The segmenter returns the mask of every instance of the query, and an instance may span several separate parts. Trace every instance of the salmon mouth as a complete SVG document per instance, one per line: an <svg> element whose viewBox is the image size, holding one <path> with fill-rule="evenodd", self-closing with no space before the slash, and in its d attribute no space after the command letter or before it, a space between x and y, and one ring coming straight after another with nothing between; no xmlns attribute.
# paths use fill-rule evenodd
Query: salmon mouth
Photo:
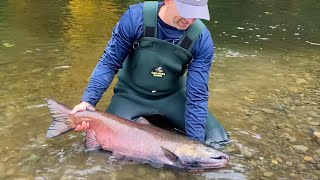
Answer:
<svg viewBox="0 0 320 180"><path fill-rule="evenodd" d="M186 165L190 168L188 169L212 169L226 167L228 164L230 159L228 155L220 155L222 156L213 157L207 158L209 159L204 159L200 161L189 163Z"/></svg>
<svg viewBox="0 0 320 180"><path fill-rule="evenodd" d="M218 168L227 166L228 163L230 159L228 155L220 155L222 156L215 157L211 157L208 161L204 162L201 162L198 164L205 168Z"/></svg>

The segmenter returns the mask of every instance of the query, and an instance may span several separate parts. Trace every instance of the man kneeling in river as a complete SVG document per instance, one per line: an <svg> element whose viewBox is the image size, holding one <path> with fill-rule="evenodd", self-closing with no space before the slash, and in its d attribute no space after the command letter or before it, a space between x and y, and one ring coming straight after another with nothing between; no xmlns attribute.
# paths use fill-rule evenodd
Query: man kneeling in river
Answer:
<svg viewBox="0 0 320 180"><path fill-rule="evenodd" d="M209 20L208 0L166 0L162 2L146 2L133 5L124 13L114 28L111 37L103 54L92 74L90 81L82 97L82 102L74 107L71 114L86 110L92 110L111 83L116 73L121 69L118 75L118 81L114 89L114 94L106 112L134 121L141 116L148 116L157 114L165 116L176 128L186 132L187 137L213 145L219 143L229 141L228 136L225 130L208 110L208 85L209 73L214 51L213 42L209 31L199 19ZM89 127L89 123L85 122L75 130L84 130ZM188 71L187 76L183 75Z"/></svg>

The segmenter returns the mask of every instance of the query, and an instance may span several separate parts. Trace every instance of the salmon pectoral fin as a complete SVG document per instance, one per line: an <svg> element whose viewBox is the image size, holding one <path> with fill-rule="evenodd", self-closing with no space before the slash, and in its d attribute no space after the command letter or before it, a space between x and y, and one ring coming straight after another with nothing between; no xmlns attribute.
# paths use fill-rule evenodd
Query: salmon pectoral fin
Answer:
<svg viewBox="0 0 320 180"><path fill-rule="evenodd" d="M178 155L177 157L174 153L167 149L161 146L160 146L166 158L172 162L178 162L179 160Z"/></svg>
<svg viewBox="0 0 320 180"><path fill-rule="evenodd" d="M137 119L137 121L135 122L143 124L151 125L151 124L148 120L141 116Z"/></svg>
<svg viewBox="0 0 320 180"><path fill-rule="evenodd" d="M66 106L55 101L51 99L46 98L45 101L46 99L47 104L52 116L52 122L49 128L48 129L46 136L48 138L52 138L58 136L67 132L74 129L76 127L75 125L69 117L70 108L66 107Z"/></svg>
<svg viewBox="0 0 320 180"><path fill-rule="evenodd" d="M85 146L85 150L86 152L91 151L93 151L101 149L101 145L98 142L95 137L95 132L94 134L93 130L89 129L87 130L86 131L86 135Z"/></svg>

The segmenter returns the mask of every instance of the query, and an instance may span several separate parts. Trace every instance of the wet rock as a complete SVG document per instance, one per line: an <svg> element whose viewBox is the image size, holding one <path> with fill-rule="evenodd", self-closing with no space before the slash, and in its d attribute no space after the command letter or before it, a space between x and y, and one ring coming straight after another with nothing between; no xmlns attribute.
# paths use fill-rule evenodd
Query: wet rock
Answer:
<svg viewBox="0 0 320 180"><path fill-rule="evenodd" d="M139 176L144 176L147 172L145 168L139 167L137 170L138 177Z"/></svg>
<svg viewBox="0 0 320 180"><path fill-rule="evenodd" d="M299 100L299 99L295 99L293 103L296 105L299 105L303 103Z"/></svg>
<svg viewBox="0 0 320 180"><path fill-rule="evenodd" d="M7 171L6 170L6 175L9 176L13 175L17 172L14 171L16 170L12 168L10 169Z"/></svg>
<svg viewBox="0 0 320 180"><path fill-rule="evenodd" d="M245 109L244 112L247 116L251 116L252 115L256 113L250 110Z"/></svg>
<svg viewBox="0 0 320 180"><path fill-rule="evenodd" d="M263 108L260 110L268 114L274 114L274 111L271 109L265 108Z"/></svg>
<svg viewBox="0 0 320 180"><path fill-rule="evenodd" d="M307 169L306 165L305 165L301 163L297 165L297 169L300 171L303 171Z"/></svg>
<svg viewBox="0 0 320 180"><path fill-rule="evenodd" d="M166 176L164 172L160 172L159 179L166 179Z"/></svg>
<svg viewBox="0 0 320 180"><path fill-rule="evenodd" d="M296 115L292 114L291 114L286 115L290 118L296 118Z"/></svg>
<svg viewBox="0 0 320 180"><path fill-rule="evenodd" d="M295 93L299 92L298 88L296 87L289 87L288 90L290 92Z"/></svg>
<svg viewBox="0 0 320 180"><path fill-rule="evenodd" d="M317 155L320 155L320 149L318 149L313 152Z"/></svg>
<svg viewBox="0 0 320 180"><path fill-rule="evenodd" d="M227 153L239 152L238 151L237 147L233 144L230 144L230 145L226 147L224 151Z"/></svg>
<svg viewBox="0 0 320 180"><path fill-rule="evenodd" d="M309 148L303 145L293 145L293 147L292 145L293 149L299 153L303 153L307 152Z"/></svg>
<svg viewBox="0 0 320 180"><path fill-rule="evenodd" d="M249 149L244 148L240 150L241 154L245 157L248 158L252 158L253 157L253 153L248 150Z"/></svg>
<svg viewBox="0 0 320 180"><path fill-rule="evenodd" d="M250 98L246 96L243 98L247 101L252 101L255 100Z"/></svg>
<svg viewBox="0 0 320 180"><path fill-rule="evenodd" d="M318 176L312 173L305 173L305 177L308 179L317 180L319 179Z"/></svg>
<svg viewBox="0 0 320 180"><path fill-rule="evenodd" d="M280 111L284 109L284 107L280 104L273 104L272 106L275 110L279 110Z"/></svg>
<svg viewBox="0 0 320 180"><path fill-rule="evenodd" d="M176 179L176 178L175 174L169 171L167 172L161 173L160 175L161 179L171 179L169 180L173 179L172 180Z"/></svg>
<svg viewBox="0 0 320 180"><path fill-rule="evenodd" d="M287 139L292 143L298 142L297 141L297 139L293 136L291 136Z"/></svg>
<svg viewBox="0 0 320 180"><path fill-rule="evenodd" d="M251 128L252 131L255 132L259 129L258 128L257 126L253 125Z"/></svg>
<svg viewBox="0 0 320 180"><path fill-rule="evenodd" d="M309 103L312 105L317 105L319 104L313 101Z"/></svg>
<svg viewBox="0 0 320 180"><path fill-rule="evenodd" d="M283 163L282 159L278 158L274 159L280 163Z"/></svg>
<svg viewBox="0 0 320 180"><path fill-rule="evenodd" d="M315 126L319 126L320 124L320 122L312 121L307 123L310 125Z"/></svg>
<svg viewBox="0 0 320 180"><path fill-rule="evenodd" d="M37 155L35 154L34 154L33 154L27 159L31 161L35 161L39 159L41 158Z"/></svg>
<svg viewBox="0 0 320 180"><path fill-rule="evenodd" d="M0 179L3 179L5 174L5 168L4 164L0 163Z"/></svg>
<svg viewBox="0 0 320 180"><path fill-rule="evenodd" d="M23 174L18 174L20 175L15 175L14 179L17 180L31 180L36 178L31 175Z"/></svg>
<svg viewBox="0 0 320 180"><path fill-rule="evenodd" d="M319 178L320 176L320 171L318 170L313 170L312 173L318 176Z"/></svg>
<svg viewBox="0 0 320 180"><path fill-rule="evenodd" d="M278 161L274 160L270 161L272 162L272 164L278 165L279 164Z"/></svg>
<svg viewBox="0 0 320 180"><path fill-rule="evenodd" d="M272 172L269 171L262 174L266 177L272 177L274 175L273 172Z"/></svg>
<svg viewBox="0 0 320 180"><path fill-rule="evenodd" d="M288 128L283 129L287 132L291 133L292 131L293 133L293 130L289 128Z"/></svg>
<svg viewBox="0 0 320 180"><path fill-rule="evenodd" d="M278 129L282 129L285 128L284 124L274 124L272 125Z"/></svg>
<svg viewBox="0 0 320 180"><path fill-rule="evenodd" d="M262 122L266 119L264 118L260 115L258 114L254 114L256 115L253 115L249 118L253 121L256 122L260 123L258 122Z"/></svg>
<svg viewBox="0 0 320 180"><path fill-rule="evenodd" d="M289 142L294 143L298 140L293 136L289 135L288 133L285 133L283 134L279 137L286 138L284 139L291 141Z"/></svg>
<svg viewBox="0 0 320 180"><path fill-rule="evenodd" d="M260 171L264 173L267 172L266 168L262 167L259 167Z"/></svg>
<svg viewBox="0 0 320 180"><path fill-rule="evenodd" d="M129 179L127 180L131 179L135 179L136 175L135 177L135 174L129 173L125 173L122 178L125 179Z"/></svg>
<svg viewBox="0 0 320 180"><path fill-rule="evenodd" d="M296 110L296 106L292 106L291 105L290 110L295 111Z"/></svg>
<svg viewBox="0 0 320 180"><path fill-rule="evenodd" d="M286 161L286 165L289 167L290 167L294 164L293 163L288 161L287 163Z"/></svg>
<svg viewBox="0 0 320 180"><path fill-rule="evenodd" d="M36 139L36 142L40 144L44 144L46 141L45 136L44 136L41 134L42 135L38 135Z"/></svg>
<svg viewBox="0 0 320 180"><path fill-rule="evenodd" d="M314 119L311 117L307 117L307 121L312 121Z"/></svg>
<svg viewBox="0 0 320 180"><path fill-rule="evenodd" d="M254 167L257 167L257 163L254 161L250 161L250 165Z"/></svg>
<svg viewBox="0 0 320 180"><path fill-rule="evenodd" d="M291 124L287 124L286 122L285 126L289 128L294 129L296 127Z"/></svg>
<svg viewBox="0 0 320 180"><path fill-rule="evenodd" d="M291 104L292 103L292 99L289 97L282 99L282 102L286 105Z"/></svg>
<svg viewBox="0 0 320 180"><path fill-rule="evenodd" d="M4 163L8 162L11 158L10 156L4 156L2 160L3 164Z"/></svg>
<svg viewBox="0 0 320 180"><path fill-rule="evenodd" d="M298 175L294 173L290 173L291 178L292 177L296 177Z"/></svg>
<svg viewBox="0 0 320 180"><path fill-rule="evenodd" d="M314 162L314 159L312 157L308 156L304 156L303 160L307 162Z"/></svg>
<svg viewBox="0 0 320 180"><path fill-rule="evenodd" d="M306 80L301 78L297 78L296 81L297 84L304 84L308 82Z"/></svg>
<svg viewBox="0 0 320 180"><path fill-rule="evenodd" d="M320 117L320 116L317 112L313 111L309 111L308 114L312 117L316 118Z"/></svg>
<svg viewBox="0 0 320 180"><path fill-rule="evenodd" d="M244 146L241 144L236 144L236 147L241 154L242 155L246 158L252 158L254 154L253 155L253 150L249 149L248 147Z"/></svg>
<svg viewBox="0 0 320 180"><path fill-rule="evenodd" d="M320 162L320 156L318 155L314 155L313 157L314 161L319 162Z"/></svg>

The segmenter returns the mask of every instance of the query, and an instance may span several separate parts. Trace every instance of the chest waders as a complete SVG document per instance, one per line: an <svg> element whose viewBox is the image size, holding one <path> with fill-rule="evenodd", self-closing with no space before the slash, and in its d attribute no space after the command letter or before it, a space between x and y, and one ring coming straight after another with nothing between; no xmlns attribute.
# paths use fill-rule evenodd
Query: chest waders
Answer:
<svg viewBox="0 0 320 180"><path fill-rule="evenodd" d="M177 45L158 39L157 38L158 2L144 2L143 21L143 37L134 43L134 50L129 54L124 63L122 68L118 74L118 81L114 89L114 94L110 103L106 111L124 118L131 120L135 120L141 116L163 115L177 128L184 131L185 127L184 117L185 105L185 82L186 80L184 75L188 65L193 58L191 52L192 48L205 26L200 20L196 20L188 29L184 35L180 39ZM209 112L206 127L206 139L210 142L224 142L228 141L228 136L225 130Z"/></svg>

